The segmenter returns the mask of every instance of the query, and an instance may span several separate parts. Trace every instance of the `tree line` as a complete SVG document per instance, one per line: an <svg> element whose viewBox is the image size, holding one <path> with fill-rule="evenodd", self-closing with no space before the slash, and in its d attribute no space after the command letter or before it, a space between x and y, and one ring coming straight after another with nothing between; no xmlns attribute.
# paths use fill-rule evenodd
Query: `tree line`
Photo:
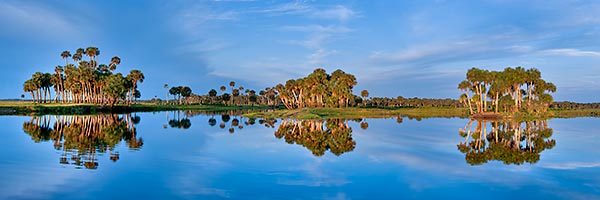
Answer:
<svg viewBox="0 0 600 200"><path fill-rule="evenodd" d="M553 84L542 79L540 70L534 68L528 69L520 67L512 68L508 67L501 71L492 71L475 68L468 70L465 80L459 83L458 87L463 93L458 100L466 107L468 107L471 114L491 112L497 113L502 112L517 112L524 111L530 113L541 113L546 112L553 99L549 93L556 92L556 86Z"/></svg>
<svg viewBox="0 0 600 200"><path fill-rule="evenodd" d="M600 103L580 103L565 101L561 101L563 102L555 102L550 105L550 108L555 109L564 109L568 110L575 109L600 109Z"/></svg>
<svg viewBox="0 0 600 200"><path fill-rule="evenodd" d="M280 104L277 98L278 93L274 88L268 87L258 92L253 89L248 89L243 86L237 85L235 81L231 81L228 85L230 87L223 85L216 89L211 89L205 94L194 94L189 86L183 86L171 87L170 90L167 83L164 87L169 90L166 92L174 98L172 99L180 104L198 104L221 105L233 105L237 106L244 105L255 105L276 106Z"/></svg>
<svg viewBox="0 0 600 200"><path fill-rule="evenodd" d="M446 98L446 99L421 98L414 97L412 98L406 98L402 96L399 96L395 98L383 97L376 97L368 99L357 99L357 102L363 101L359 103L367 107L377 107L410 108L433 107L463 107L462 103L455 99Z"/></svg>
<svg viewBox="0 0 600 200"><path fill-rule="evenodd" d="M23 85L23 91L30 94L34 102L39 103L57 102L66 103L80 103L109 104L112 106L121 101L126 103L130 103L141 96L140 92L137 88L138 84L143 82L145 78L143 73L139 70L132 70L126 75L119 73L115 73L117 67L121 62L121 58L117 56L111 58L109 64L98 64L97 58L100 54L100 50L96 47L90 47L86 48L78 48L73 55L70 51L64 51L59 55L66 61L64 66L59 65L54 68L54 73L35 72L30 79L26 80ZM87 56L88 60L84 60L84 56ZM52 92L56 95L52 98ZM72 59L73 63L68 62Z"/></svg>

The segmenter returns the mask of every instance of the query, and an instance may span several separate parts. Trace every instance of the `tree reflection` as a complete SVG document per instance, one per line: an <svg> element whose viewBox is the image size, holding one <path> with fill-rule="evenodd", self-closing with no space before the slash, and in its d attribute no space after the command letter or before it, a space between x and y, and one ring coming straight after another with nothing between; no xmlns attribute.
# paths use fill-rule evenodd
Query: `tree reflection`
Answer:
<svg viewBox="0 0 600 200"><path fill-rule="evenodd" d="M143 139L137 136L136 130L134 124L138 123L141 119L137 116L112 114L112 115L76 116L34 116L28 121L24 122L23 127L24 132L30 136L34 142L39 142L52 141L56 150L63 151L59 159L59 163L65 165L73 165L78 168L95 169L98 167L97 156L105 153L109 153L109 159L115 162L120 158L119 153L114 149L121 141L125 141L129 148L133 150L139 150L143 145Z"/></svg>
<svg viewBox="0 0 600 200"><path fill-rule="evenodd" d="M192 126L190 118L189 120L186 113L184 113L183 117L181 116L182 112L180 111L174 111L172 112L174 118L169 120L168 116L170 115L167 113L168 126L172 128L183 129L188 129ZM166 125L163 126L166 128Z"/></svg>
<svg viewBox="0 0 600 200"><path fill-rule="evenodd" d="M338 156L346 152L352 151L355 147L356 143L352 137L352 130L345 120L337 119L329 119L327 120L284 120L275 133L275 136L280 139L284 138L287 143L292 144L297 144L303 146L311 151L316 156L323 156L327 150Z"/></svg>
<svg viewBox="0 0 600 200"><path fill-rule="evenodd" d="M501 121L489 121L490 127L490 132L488 132L488 121L482 120L471 120L459 133L465 140L457 145L459 151L465 154L465 160L472 165L480 165L492 160L502 161L505 165L514 164L519 165L524 163L528 163L532 164L538 162L540 158L540 153L547 149L553 148L557 142L553 139L550 139L553 133L552 129L548 127L547 121L533 121L523 122Z"/></svg>

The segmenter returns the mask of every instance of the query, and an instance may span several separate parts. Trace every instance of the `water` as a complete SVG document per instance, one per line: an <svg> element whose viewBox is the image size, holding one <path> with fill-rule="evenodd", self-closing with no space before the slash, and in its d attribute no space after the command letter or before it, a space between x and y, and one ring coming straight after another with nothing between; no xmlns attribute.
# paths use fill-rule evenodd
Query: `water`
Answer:
<svg viewBox="0 0 600 200"><path fill-rule="evenodd" d="M438 118L417 120L405 118L351 120L307 121L285 120L254 120L233 116L167 113L163 112L105 116L52 116L36 117L6 116L0 117L3 138L0 142L0 199L126 199L223 199L421 199L425 198L478 199L506 199L515 197L531 199L600 199L600 123L594 118L558 119L526 123L471 122L467 119L450 119Z"/></svg>

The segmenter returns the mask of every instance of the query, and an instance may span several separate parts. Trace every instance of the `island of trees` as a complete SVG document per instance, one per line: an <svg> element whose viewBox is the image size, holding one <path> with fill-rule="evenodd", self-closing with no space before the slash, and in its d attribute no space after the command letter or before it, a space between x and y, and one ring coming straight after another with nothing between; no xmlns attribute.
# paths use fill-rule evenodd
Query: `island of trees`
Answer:
<svg viewBox="0 0 600 200"><path fill-rule="evenodd" d="M553 102L553 98L550 93L556 92L556 86L553 84L542 79L540 71L534 68L528 69L520 67L512 68L508 67L501 71L492 71L475 68L468 70L465 80L458 84L458 88L464 93L460 96L459 101L469 108L470 114L474 116L489 116L490 113L511 113L524 112L532 114L540 114L545 113Z"/></svg>
<svg viewBox="0 0 600 200"><path fill-rule="evenodd" d="M78 48L73 55L70 51L64 51L60 54L61 58L65 60L65 65L59 65L55 67L53 73L35 72L23 85L23 91L30 94L34 102L39 103L59 102L62 103L88 103L114 106L118 102L130 103L141 95L137 87L139 83L143 82L145 78L143 73L139 70L131 70L126 76L120 73L116 73L117 66L121 63L121 58L117 56L111 57L109 64L99 64L97 59L100 54L100 50L96 47L90 47L86 48ZM52 98L52 91L56 95ZM71 59L73 63L69 63ZM87 60L83 57L86 56Z"/></svg>

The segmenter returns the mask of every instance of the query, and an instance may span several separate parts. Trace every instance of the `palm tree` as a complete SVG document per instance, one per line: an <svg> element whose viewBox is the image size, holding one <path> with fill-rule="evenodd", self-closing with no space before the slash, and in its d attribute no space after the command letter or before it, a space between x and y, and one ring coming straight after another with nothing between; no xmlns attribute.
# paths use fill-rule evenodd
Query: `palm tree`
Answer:
<svg viewBox="0 0 600 200"><path fill-rule="evenodd" d="M232 95L233 97L231 98L232 104L233 106L235 101L234 99L240 95L240 93L238 89L233 89L232 91Z"/></svg>
<svg viewBox="0 0 600 200"><path fill-rule="evenodd" d="M121 61L120 57L116 56L115 55L112 59L111 57L111 61L109 65L109 69L112 71L116 70L117 66L118 65L122 62Z"/></svg>
<svg viewBox="0 0 600 200"><path fill-rule="evenodd" d="M468 106L471 114L474 114L473 108L472 107L471 100L469 96L469 90L473 88L472 83L466 80L464 81L463 81L458 85L458 89L459 89L464 92L465 98L468 103Z"/></svg>
<svg viewBox="0 0 600 200"><path fill-rule="evenodd" d="M190 87L185 86L180 88L180 92L181 96L182 96L186 99L192 95L192 91ZM187 100L186 101L187 103Z"/></svg>
<svg viewBox="0 0 600 200"><path fill-rule="evenodd" d="M366 98L369 97L369 92L366 90L362 90L361 92L361 96L363 99L363 106L366 105Z"/></svg>
<svg viewBox="0 0 600 200"><path fill-rule="evenodd" d="M77 53L73 55L72 58L74 60L75 64L76 64L80 63L78 62L81 61L82 57L82 54Z"/></svg>
<svg viewBox="0 0 600 200"><path fill-rule="evenodd" d="M137 88L137 84L138 82L143 83L143 82L145 78L144 74L139 70L131 70L127 78L131 83L133 87L130 90L130 96L133 97L133 95L135 91ZM130 100L133 99L133 98L130 98Z"/></svg>
<svg viewBox="0 0 600 200"><path fill-rule="evenodd" d="M236 83L234 81L230 81L229 86L231 87L232 95L234 92L232 91L236 88L234 88ZM234 98L235 96L231 97L231 103L233 106Z"/></svg>
<svg viewBox="0 0 600 200"><path fill-rule="evenodd" d="M96 47L88 47L87 49L86 47L85 53L89 58L90 56L90 62L94 68L96 66L96 62L95 58L99 55L100 55L100 52L98 48Z"/></svg>
<svg viewBox="0 0 600 200"><path fill-rule="evenodd" d="M167 93L165 97L166 102L168 103L169 101L168 95L170 94L169 87L169 85L165 83L163 86L163 88L167 90Z"/></svg>
<svg viewBox="0 0 600 200"><path fill-rule="evenodd" d="M216 97L217 93L218 92L214 89L211 89L208 93L209 99L210 97L210 102L211 104L214 103L214 98Z"/></svg>
<svg viewBox="0 0 600 200"><path fill-rule="evenodd" d="M169 90L169 94L173 95L174 96L174 100L176 100L178 94L179 96L180 92L179 87L171 87Z"/></svg>
<svg viewBox="0 0 600 200"><path fill-rule="evenodd" d="M67 66L69 64L68 62L68 58L72 57L71 56L71 53L68 51L64 51L61 53L61 57L65 60Z"/></svg>

